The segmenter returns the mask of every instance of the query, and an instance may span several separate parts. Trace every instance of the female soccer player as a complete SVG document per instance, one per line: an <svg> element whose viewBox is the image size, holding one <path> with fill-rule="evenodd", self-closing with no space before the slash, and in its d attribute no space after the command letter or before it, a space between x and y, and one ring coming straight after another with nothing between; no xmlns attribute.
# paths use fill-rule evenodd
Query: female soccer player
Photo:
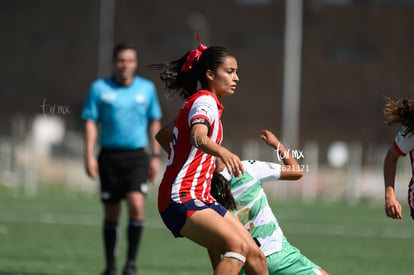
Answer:
<svg viewBox="0 0 414 275"><path fill-rule="evenodd" d="M238 68L236 59L228 49L217 46L207 47L199 42L200 46L196 49L191 51L178 60L150 66L154 69L160 70L161 79L165 82L167 90L179 93L185 100L174 123L171 135L161 133L157 135L157 139L164 149L168 150L168 163L159 189L158 206L161 217L175 237L185 237L215 253L222 254L223 258L215 265L215 274L231 275L238 274L244 265L247 274L267 274L266 260L263 254L243 226L222 206L215 202L210 193L211 177L215 169L215 159L219 157L230 173L237 176L244 172L240 159L234 154L220 145L222 138L222 127L220 118L223 110L221 99L225 96L234 94L239 80L237 73ZM167 141L163 138L168 137Z"/></svg>
<svg viewBox="0 0 414 275"><path fill-rule="evenodd" d="M384 162L383 173L384 171L385 193L385 211L387 216L394 219L402 219L402 208L395 196L395 179L397 162L400 156L410 155L411 165L413 169L412 177L408 189L408 202L410 209L411 216L414 220L414 164L413 160L414 154L413 149L414 151L414 99L403 99L395 100L387 99L384 110L385 123L388 125L400 125L401 127L387 153Z"/></svg>
<svg viewBox="0 0 414 275"><path fill-rule="evenodd" d="M246 228L266 256L269 274L294 275L298 274L305 275L326 275L328 273L302 255L298 249L291 245L283 234L278 222L269 205L263 189L262 184L266 182L280 180L297 180L303 176L302 168L273 134L269 131L263 130L261 136L263 140L279 154L278 158L282 159L284 166L274 163L258 161L242 161L245 171L245 173L239 177L232 177L223 164L218 159L216 170L213 176L211 189L212 194L218 201L232 212ZM241 274L245 274L242 270Z"/></svg>

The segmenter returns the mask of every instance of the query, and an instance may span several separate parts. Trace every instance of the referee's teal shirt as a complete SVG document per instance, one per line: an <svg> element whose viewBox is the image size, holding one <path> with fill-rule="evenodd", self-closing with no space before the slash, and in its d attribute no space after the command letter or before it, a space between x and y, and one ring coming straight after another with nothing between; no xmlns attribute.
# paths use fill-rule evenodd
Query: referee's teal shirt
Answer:
<svg viewBox="0 0 414 275"><path fill-rule="evenodd" d="M161 119L162 114L157 95L156 88L152 81L138 76L135 76L130 86L120 86L114 82L112 78L99 79L92 83L88 96L82 111L82 118L86 120L92 120L97 122L100 126L99 143L102 148L119 149L135 149L147 147L148 141L148 121Z"/></svg>

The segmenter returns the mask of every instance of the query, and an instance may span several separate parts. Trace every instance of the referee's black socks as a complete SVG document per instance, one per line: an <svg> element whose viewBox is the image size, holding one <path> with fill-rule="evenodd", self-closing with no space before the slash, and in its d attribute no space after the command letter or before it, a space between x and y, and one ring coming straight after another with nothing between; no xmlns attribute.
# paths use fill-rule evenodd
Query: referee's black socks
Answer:
<svg viewBox="0 0 414 275"><path fill-rule="evenodd" d="M140 245L140 242L143 229L144 225L144 221L133 220L129 220L129 222L127 230L127 239L128 243L127 258L127 265L135 266L135 262L138 249Z"/></svg>
<svg viewBox="0 0 414 275"><path fill-rule="evenodd" d="M116 223L104 222L103 227L103 234L105 250L105 255L107 267L107 269L114 270L115 270L116 266L115 260L116 258L116 250L118 230L118 224Z"/></svg>

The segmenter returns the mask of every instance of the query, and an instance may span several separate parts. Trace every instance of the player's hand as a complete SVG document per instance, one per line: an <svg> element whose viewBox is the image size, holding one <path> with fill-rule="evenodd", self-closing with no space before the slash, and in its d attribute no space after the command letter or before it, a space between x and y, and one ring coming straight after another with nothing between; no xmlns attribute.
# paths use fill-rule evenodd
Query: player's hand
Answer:
<svg viewBox="0 0 414 275"><path fill-rule="evenodd" d="M160 161L158 157L151 157L150 164L149 168L148 177L149 182L153 183L155 179L157 172L158 174L160 163Z"/></svg>
<svg viewBox="0 0 414 275"><path fill-rule="evenodd" d="M268 145L272 147L277 148L277 147L280 143L280 141L278 139L271 131L267 130L262 130L261 133L261 137Z"/></svg>
<svg viewBox="0 0 414 275"><path fill-rule="evenodd" d="M402 219L402 209L400 204L394 195L392 198L386 199L385 206L385 211L387 216L394 219Z"/></svg>
<svg viewBox="0 0 414 275"><path fill-rule="evenodd" d="M234 176L239 178L240 174L244 174L244 168L242 163L239 157L231 152L224 148L223 149L220 155L220 158L226 166L226 167L230 174L234 175Z"/></svg>
<svg viewBox="0 0 414 275"><path fill-rule="evenodd" d="M99 168L98 163L95 157L90 157L86 159L86 171L89 177L95 180L96 179L98 178L99 174Z"/></svg>

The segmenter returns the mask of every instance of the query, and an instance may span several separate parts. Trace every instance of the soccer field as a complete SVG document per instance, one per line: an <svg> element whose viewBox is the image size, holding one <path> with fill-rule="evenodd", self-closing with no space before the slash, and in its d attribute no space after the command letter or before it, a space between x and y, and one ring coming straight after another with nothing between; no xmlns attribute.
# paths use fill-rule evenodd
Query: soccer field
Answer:
<svg viewBox="0 0 414 275"><path fill-rule="evenodd" d="M0 187L0 274L20 274L24 275L41 274L99 274L103 269L103 255L101 239L101 207L97 197L68 191L67 189L40 189L37 198L25 198L15 191ZM362 205L352 206L322 203L305 205L293 202L284 203L271 202L283 230L289 241L316 263L332 274L343 275L373 274L377 275L386 274L411 274L412 248L414 237L414 224L409 215L404 201L404 221L394 221L385 217L382 205ZM207 252L202 248L184 239L174 239L164 226L156 209L156 189L152 189L147 203L146 224L138 262L141 275L161 275L212 274ZM124 208L119 251L118 267L122 267L125 257L125 208Z"/></svg>

